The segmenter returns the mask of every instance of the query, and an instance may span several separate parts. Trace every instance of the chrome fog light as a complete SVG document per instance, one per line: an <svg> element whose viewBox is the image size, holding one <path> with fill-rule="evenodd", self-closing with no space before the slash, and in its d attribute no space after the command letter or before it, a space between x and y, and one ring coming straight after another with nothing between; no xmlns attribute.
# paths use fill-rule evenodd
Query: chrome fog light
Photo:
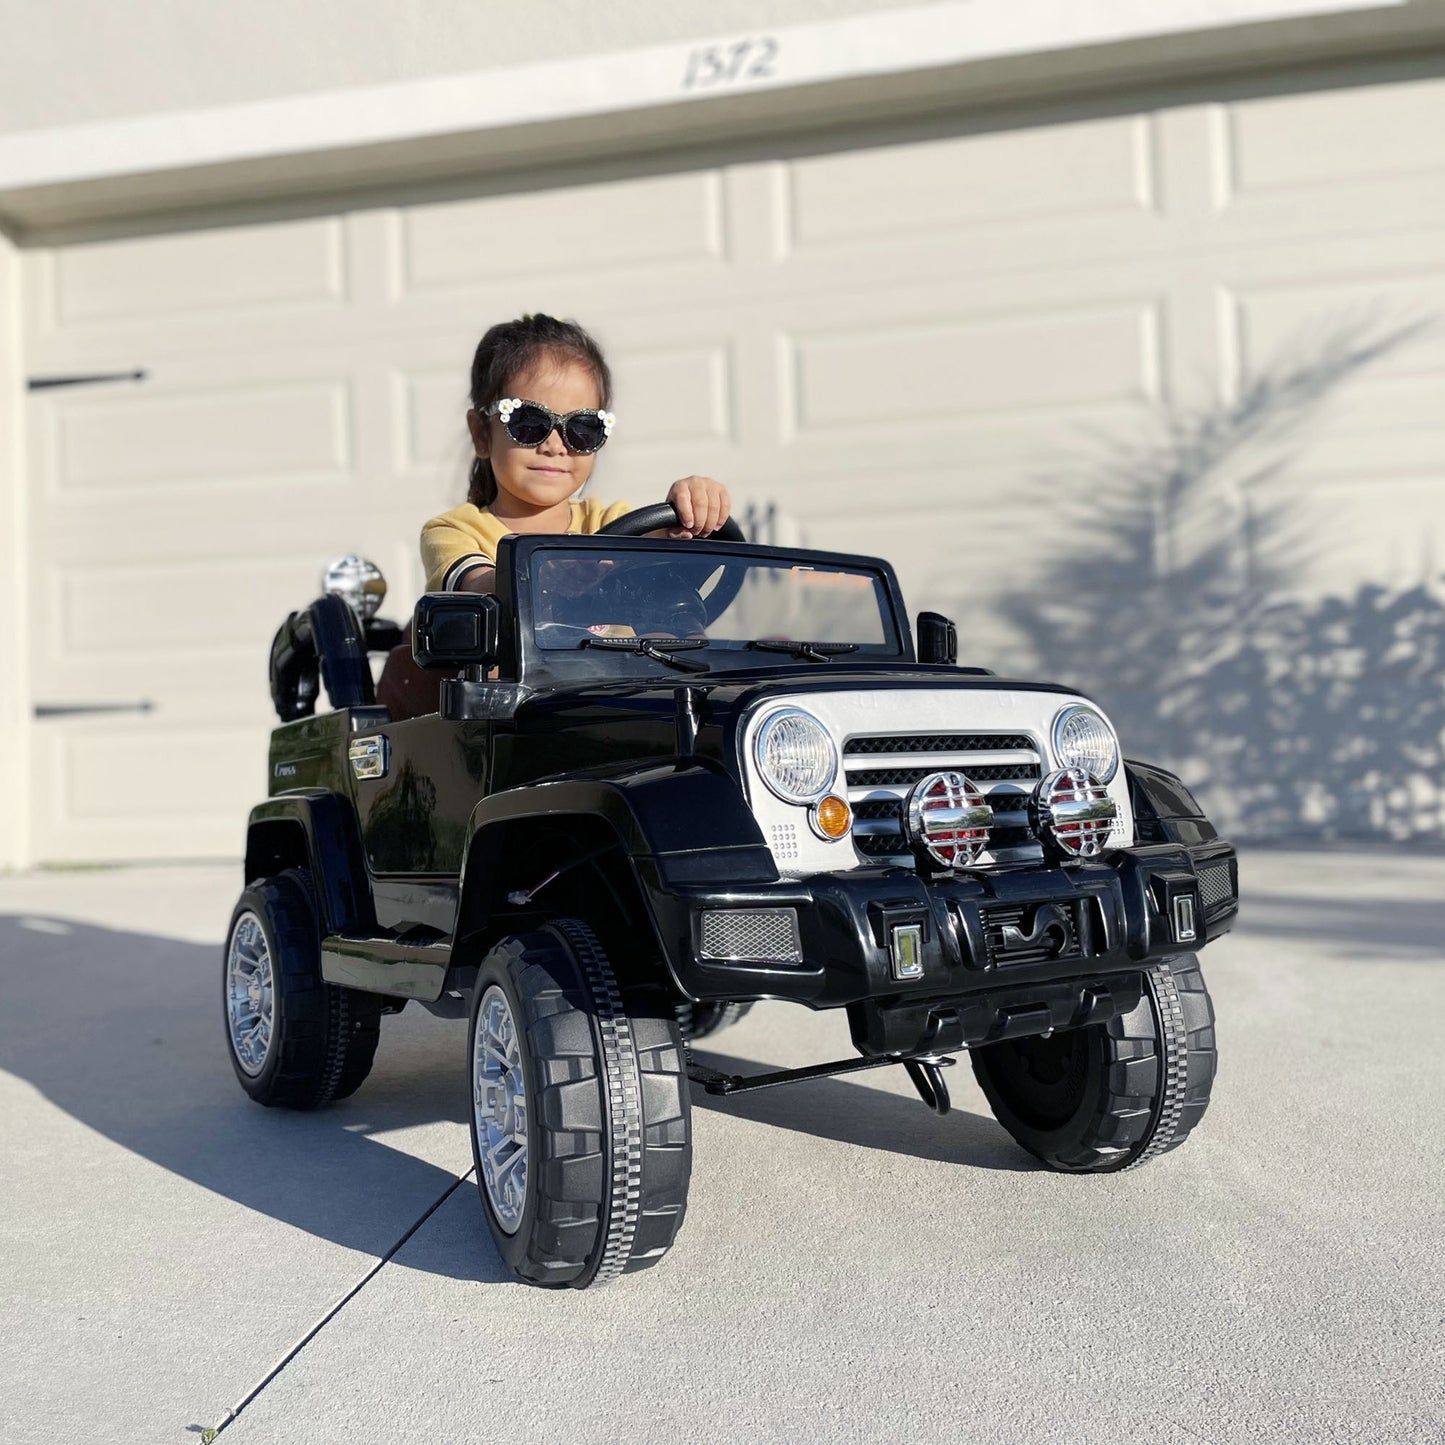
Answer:
<svg viewBox="0 0 1445 1445"><path fill-rule="evenodd" d="M382 572L374 563L356 554L348 554L331 560L323 573L322 586L324 592L341 596L363 622L375 616L385 598L387 590Z"/></svg>
<svg viewBox="0 0 1445 1445"><path fill-rule="evenodd" d="M1095 857L1103 850L1117 815L1117 806L1101 782L1082 768L1064 768L1051 773L1040 782L1029 802L1030 824L1040 839L1068 857Z"/></svg>
<svg viewBox="0 0 1445 1445"><path fill-rule="evenodd" d="M988 845L993 812L976 785L960 772L946 771L930 774L919 780L909 794L904 811L905 828L909 844L924 851L935 861L947 868L962 867L972 863Z"/></svg>

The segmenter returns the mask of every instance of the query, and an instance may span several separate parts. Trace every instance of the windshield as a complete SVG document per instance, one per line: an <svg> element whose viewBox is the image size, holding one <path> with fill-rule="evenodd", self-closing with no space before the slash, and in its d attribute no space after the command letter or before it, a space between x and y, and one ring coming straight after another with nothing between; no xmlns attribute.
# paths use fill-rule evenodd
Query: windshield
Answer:
<svg viewBox="0 0 1445 1445"><path fill-rule="evenodd" d="M549 549L536 555L532 577L533 628L537 646L549 651L573 651L587 648L637 653L686 671L709 670L723 662L722 653L753 653L752 658L726 658L727 665L760 665L771 652L820 661L856 654L898 656L900 647L887 592L879 575L872 570L708 550L690 545L645 550Z"/></svg>

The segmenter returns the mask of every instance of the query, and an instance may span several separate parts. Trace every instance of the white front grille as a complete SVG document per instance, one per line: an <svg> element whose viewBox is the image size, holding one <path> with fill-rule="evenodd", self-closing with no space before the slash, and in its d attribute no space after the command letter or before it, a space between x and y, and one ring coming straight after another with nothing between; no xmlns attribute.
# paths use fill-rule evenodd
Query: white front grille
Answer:
<svg viewBox="0 0 1445 1445"><path fill-rule="evenodd" d="M1053 721L1061 709L1083 700L1076 696L1015 686L889 686L885 683L866 690L809 692L802 687L760 702L738 735L739 759L751 806L781 874L796 876L868 866L912 866L912 857L902 843L900 808L915 781L930 772L954 769L973 779L997 815L994 844L973 866L1040 860L1042 850L1027 829L1027 801L1040 777L1060 766L1047 743ZM759 775L753 745L760 727L772 713L783 707L807 710L827 728L840 753L840 769L831 791L845 795L854 810L854 829L840 841L824 839L809 824L807 807L784 802L769 790ZM1125 772L1121 767L1107 788L1119 812L1108 846L1121 847L1133 841L1133 818Z"/></svg>

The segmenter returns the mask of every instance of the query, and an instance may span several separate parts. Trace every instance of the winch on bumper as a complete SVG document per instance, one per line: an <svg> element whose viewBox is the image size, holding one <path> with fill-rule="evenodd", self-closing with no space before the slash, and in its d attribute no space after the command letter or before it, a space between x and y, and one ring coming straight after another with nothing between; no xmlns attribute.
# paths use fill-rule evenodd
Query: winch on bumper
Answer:
<svg viewBox="0 0 1445 1445"><path fill-rule="evenodd" d="M664 867L642 869L676 982L695 1000L782 998L819 1008L847 1006L855 1044L865 1054L942 1054L985 1043L1102 1022L1138 1004L1143 964L1197 948L1228 930L1237 912L1237 865L1233 846L1222 841L1198 845L1156 844L1119 849L1062 867L1023 866L975 872L961 870L927 878L901 868L868 869L720 888L669 883Z"/></svg>

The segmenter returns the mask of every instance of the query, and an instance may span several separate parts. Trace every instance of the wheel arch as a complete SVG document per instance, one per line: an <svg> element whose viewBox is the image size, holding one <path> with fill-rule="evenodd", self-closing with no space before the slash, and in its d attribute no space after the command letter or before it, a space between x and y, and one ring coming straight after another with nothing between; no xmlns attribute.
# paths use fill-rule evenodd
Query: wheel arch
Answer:
<svg viewBox="0 0 1445 1445"><path fill-rule="evenodd" d="M375 920L372 896L358 829L348 801L329 791L319 789L280 795L254 807L248 820L244 868L246 884L291 868L309 869L324 933L371 927Z"/></svg>
<svg viewBox="0 0 1445 1445"><path fill-rule="evenodd" d="M1188 788L1176 775L1158 766L1133 759L1125 759L1124 763L1135 820L1136 835L1140 843L1177 843L1191 845L1214 841L1219 835Z"/></svg>
<svg viewBox="0 0 1445 1445"><path fill-rule="evenodd" d="M472 967L497 938L557 913L586 919L623 970L625 987L666 984L672 992L688 998L678 971L691 937L680 927L671 885L719 875L741 882L777 880L775 864L737 782L718 764L699 758L688 763L524 785L484 799L473 812L461 880L452 967ZM535 898L513 903L507 895L535 890ZM564 871L542 888L535 887L557 867Z"/></svg>
<svg viewBox="0 0 1445 1445"><path fill-rule="evenodd" d="M500 817L486 821L473 832L464 863L451 972L471 971L490 948L507 935L527 931L554 915L584 918L624 975L620 981L628 988L675 985L652 907L615 821L596 811ZM517 901L514 895L535 889L535 897ZM560 876L537 888L555 870ZM458 981L449 976L448 988Z"/></svg>

